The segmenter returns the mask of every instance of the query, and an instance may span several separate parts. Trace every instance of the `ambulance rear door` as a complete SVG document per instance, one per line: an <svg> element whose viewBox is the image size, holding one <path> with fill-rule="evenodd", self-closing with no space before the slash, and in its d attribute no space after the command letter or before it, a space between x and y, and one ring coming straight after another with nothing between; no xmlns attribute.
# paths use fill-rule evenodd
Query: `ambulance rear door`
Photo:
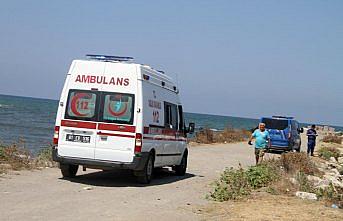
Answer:
<svg viewBox="0 0 343 221"><path fill-rule="evenodd" d="M97 133L95 153L95 159L100 160L122 162L132 162L134 155L136 129L137 97L137 74L136 65L132 64L118 63L112 63L108 62L106 64L104 77L106 78L106 83L101 86L101 99L99 117L99 123Z"/></svg>
<svg viewBox="0 0 343 221"><path fill-rule="evenodd" d="M97 123L99 112L100 98L101 98L99 89L101 86L100 80L102 79L105 66L105 62L93 61L76 61L75 64L70 72L69 81L65 83L68 84L64 92L65 96L63 99L65 108L60 124L58 147L58 153L60 156L76 158L94 159L94 154L96 143L96 137Z"/></svg>

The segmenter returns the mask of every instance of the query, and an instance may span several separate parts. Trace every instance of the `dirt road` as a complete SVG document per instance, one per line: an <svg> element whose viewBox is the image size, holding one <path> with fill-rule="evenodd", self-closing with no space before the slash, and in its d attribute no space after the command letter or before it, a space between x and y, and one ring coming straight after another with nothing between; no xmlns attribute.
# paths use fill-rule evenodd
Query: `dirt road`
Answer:
<svg viewBox="0 0 343 221"><path fill-rule="evenodd" d="M254 163L253 149L244 143L230 144L190 147L188 174L183 177L177 177L167 171L160 171L150 185L146 186L136 184L134 177L129 172L100 172L95 170L79 171L77 178L70 180L61 179L60 171L56 168L37 171L23 171L18 175L10 175L0 178L0 220L198 220L203 218L197 209L209 203L205 198L209 190L209 185L225 167L236 166L240 163L244 166Z"/></svg>

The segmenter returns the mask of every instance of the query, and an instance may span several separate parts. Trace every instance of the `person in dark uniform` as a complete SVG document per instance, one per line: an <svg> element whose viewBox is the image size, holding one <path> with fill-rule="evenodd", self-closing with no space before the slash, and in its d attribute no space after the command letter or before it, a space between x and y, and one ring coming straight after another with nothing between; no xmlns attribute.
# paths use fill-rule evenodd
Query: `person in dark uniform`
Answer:
<svg viewBox="0 0 343 221"><path fill-rule="evenodd" d="M314 125L312 125L310 129L307 131L308 143L308 147L307 152L308 156L310 153L312 157L313 156L314 148L315 150L316 140L317 135L318 137L316 130L315 131L316 126Z"/></svg>

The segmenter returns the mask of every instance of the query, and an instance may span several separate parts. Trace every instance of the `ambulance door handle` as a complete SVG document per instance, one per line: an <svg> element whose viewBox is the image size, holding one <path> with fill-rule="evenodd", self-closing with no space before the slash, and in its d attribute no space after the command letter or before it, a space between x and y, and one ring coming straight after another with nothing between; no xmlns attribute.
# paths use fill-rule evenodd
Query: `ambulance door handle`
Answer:
<svg viewBox="0 0 343 221"><path fill-rule="evenodd" d="M103 132L99 131L98 134L99 136L100 134L100 141L107 141L108 136L106 135L102 135L101 133Z"/></svg>

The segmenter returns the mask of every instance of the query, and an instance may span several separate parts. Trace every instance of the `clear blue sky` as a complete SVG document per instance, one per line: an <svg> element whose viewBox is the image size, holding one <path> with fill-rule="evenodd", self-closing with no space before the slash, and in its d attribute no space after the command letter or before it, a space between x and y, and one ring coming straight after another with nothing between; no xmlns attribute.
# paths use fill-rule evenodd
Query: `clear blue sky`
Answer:
<svg viewBox="0 0 343 221"><path fill-rule="evenodd" d="M343 125L343 1L184 1L92 1L2 1L0 9L0 93L7 94L58 99L71 59L84 58L85 53L97 53L132 56L138 61L166 71L174 78L177 74L185 111L247 117L259 117L263 115L282 114L296 116L300 121Z"/></svg>

